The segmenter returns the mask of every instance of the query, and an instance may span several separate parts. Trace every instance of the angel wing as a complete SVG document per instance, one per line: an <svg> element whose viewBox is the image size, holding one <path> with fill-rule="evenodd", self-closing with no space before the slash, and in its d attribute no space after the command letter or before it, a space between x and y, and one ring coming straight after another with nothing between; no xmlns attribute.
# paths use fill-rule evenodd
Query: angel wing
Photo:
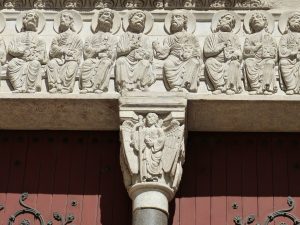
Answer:
<svg viewBox="0 0 300 225"><path fill-rule="evenodd" d="M184 130L184 125L180 126L179 122L175 120L172 120L169 125L169 126L165 127L164 130L166 138L163 151L162 160L163 168L164 172L169 173L173 176L175 176L178 159L181 155L182 146Z"/></svg>
<svg viewBox="0 0 300 225"><path fill-rule="evenodd" d="M136 153L131 145L132 139L131 140L132 131L135 125L135 123L127 120L128 121L124 121L121 127L121 133L122 143L121 150L121 154L123 154L126 163L131 174L138 174L139 170L139 162L137 153Z"/></svg>

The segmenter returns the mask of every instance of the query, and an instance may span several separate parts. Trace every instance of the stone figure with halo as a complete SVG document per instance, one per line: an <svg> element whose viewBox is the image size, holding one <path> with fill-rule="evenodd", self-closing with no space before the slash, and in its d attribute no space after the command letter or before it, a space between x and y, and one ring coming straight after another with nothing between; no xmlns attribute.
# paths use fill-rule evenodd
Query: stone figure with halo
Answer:
<svg viewBox="0 0 300 225"><path fill-rule="evenodd" d="M275 40L271 34L274 28L274 20L271 14L264 12L251 12L246 14L244 21L245 29L249 34L245 40L244 49L243 53L245 62L244 70L245 74L245 83L250 95L251 94L258 94L271 95L277 92L278 88L276 84L275 69L274 71L277 60L277 45Z"/></svg>
<svg viewBox="0 0 300 225"><path fill-rule="evenodd" d="M11 83L15 93L33 93L37 91L41 86L41 82L42 64L45 64L47 60L46 47L45 41L40 38L38 34L40 32L43 30L45 23L45 19L42 13L32 10L33 11L28 11L20 15L16 23L16 27L19 33L14 36L8 47L8 53L13 58L9 61L7 71L7 75Z"/></svg>
<svg viewBox="0 0 300 225"><path fill-rule="evenodd" d="M115 82L116 88L119 92L123 93L129 91L145 91L155 82L156 78L155 74L152 67L153 55L151 45L149 39L146 35L151 29L153 25L153 18L150 12L146 12L139 10L131 10L126 16L123 20L123 24L125 33L120 36L120 39L117 45L117 57L115 69Z"/></svg>
<svg viewBox="0 0 300 225"><path fill-rule="evenodd" d="M94 15L92 22L92 29L94 32L94 34L88 37L85 42L83 52L85 60L81 68L81 74L80 78L81 82L81 93L98 93L107 92L109 84L111 73L117 55L116 50L117 38L112 34L118 31L120 24L121 20L119 15L115 12L109 9L102 9Z"/></svg>
<svg viewBox="0 0 300 225"><path fill-rule="evenodd" d="M154 55L156 59L164 60L163 70L164 82L167 90L172 91L178 91L197 92L199 83L199 76L201 71L200 48L197 37L193 33L195 29L196 22L195 18L192 14L185 11L174 10L168 14L165 20L165 27L170 35L164 40L163 46L160 46L158 41L153 42Z"/></svg>
<svg viewBox="0 0 300 225"><path fill-rule="evenodd" d="M204 56L206 59L205 64L206 68L205 72L208 85L212 91L213 94L218 94L225 93L229 95L241 93L242 91L242 73L241 69L242 53L241 46L239 38L236 34L239 30L241 26L241 22L239 16L235 13L226 11L222 11L214 15L212 26L213 33L206 38L204 46Z"/></svg>
<svg viewBox="0 0 300 225"><path fill-rule="evenodd" d="M284 34L283 35L280 40L279 47L279 61L280 81L282 88L286 93L287 95L300 94L300 12L286 12L288 13L283 13L280 19L279 24L280 31Z"/></svg>
<svg viewBox="0 0 300 225"><path fill-rule="evenodd" d="M78 34L76 33L81 30L82 24L80 14L72 10L64 10L57 15L54 22L54 29L59 33L54 38L51 44L49 55L51 60L47 63L47 72L49 92L52 93L72 93L74 88L75 80L82 55L83 43Z"/></svg>

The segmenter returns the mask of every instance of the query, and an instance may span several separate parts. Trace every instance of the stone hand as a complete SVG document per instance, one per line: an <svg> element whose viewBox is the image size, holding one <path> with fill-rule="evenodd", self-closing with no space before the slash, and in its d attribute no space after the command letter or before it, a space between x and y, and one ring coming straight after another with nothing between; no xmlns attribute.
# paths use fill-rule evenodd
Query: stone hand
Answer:
<svg viewBox="0 0 300 225"><path fill-rule="evenodd" d="M223 51L226 46L226 43L224 42L219 44L218 43L217 47L219 51Z"/></svg>
<svg viewBox="0 0 300 225"><path fill-rule="evenodd" d="M160 45L161 44L157 41L153 41L155 42L152 42L152 46L154 49L158 49Z"/></svg>
<svg viewBox="0 0 300 225"><path fill-rule="evenodd" d="M107 51L108 50L108 46L105 44L103 45L99 45L101 46L97 49L97 53L102 53L100 52Z"/></svg>
<svg viewBox="0 0 300 225"><path fill-rule="evenodd" d="M153 147L154 145L154 143L152 139L148 137L145 138L145 142L149 147Z"/></svg>
<svg viewBox="0 0 300 225"><path fill-rule="evenodd" d="M258 43L256 44L255 45L255 51L257 51L261 49L262 47L262 43Z"/></svg>

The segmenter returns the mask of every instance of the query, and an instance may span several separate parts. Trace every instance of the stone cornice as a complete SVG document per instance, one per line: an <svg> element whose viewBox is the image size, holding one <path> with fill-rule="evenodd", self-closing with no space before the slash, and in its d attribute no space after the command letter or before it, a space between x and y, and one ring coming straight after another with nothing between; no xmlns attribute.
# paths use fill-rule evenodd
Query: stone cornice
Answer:
<svg viewBox="0 0 300 225"><path fill-rule="evenodd" d="M101 95L89 94L84 95L76 94L63 95L39 94L16 94L8 93L6 94L1 94L0 103L0 129L42 130L46 129L53 130L118 130L120 122L119 115L119 94L105 94ZM291 132L300 132L300 96L288 96L284 95L264 96L255 96L243 95L227 96L225 95L215 96L203 94L189 94L185 97L187 100L187 123L186 127L188 131L222 131L229 132L234 131ZM165 96L167 100L168 93L161 93L160 96ZM124 97L123 100L131 97Z"/></svg>

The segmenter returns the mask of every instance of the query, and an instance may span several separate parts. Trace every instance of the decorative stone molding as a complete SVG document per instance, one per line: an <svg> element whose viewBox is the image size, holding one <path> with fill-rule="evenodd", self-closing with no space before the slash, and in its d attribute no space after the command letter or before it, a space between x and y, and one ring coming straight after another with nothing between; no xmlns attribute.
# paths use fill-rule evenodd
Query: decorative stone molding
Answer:
<svg viewBox="0 0 300 225"><path fill-rule="evenodd" d="M31 8L48 9L62 8L75 9L88 9L95 8L99 9L104 8L113 8L118 9L122 8L133 9L139 9L143 8L154 9L159 9L166 8L164 9L181 8L194 9L201 10L214 8L215 9L269 9L272 5L270 0L90 0L92 1L86 0L27 0L5 0L1 6L6 9L20 9L24 8L27 9Z"/></svg>
<svg viewBox="0 0 300 225"><path fill-rule="evenodd" d="M132 94L128 96L120 98L120 118L121 122L120 131L121 144L120 157L120 161L124 179L124 183L133 202L133 216L136 210L153 209L161 211L167 216L168 214L168 202L173 199L179 186L182 174L182 166L184 162L185 154L184 138L185 128L185 111L187 102L184 95L174 94L168 94L168 97L158 95ZM149 224L153 224L148 220Z"/></svg>

